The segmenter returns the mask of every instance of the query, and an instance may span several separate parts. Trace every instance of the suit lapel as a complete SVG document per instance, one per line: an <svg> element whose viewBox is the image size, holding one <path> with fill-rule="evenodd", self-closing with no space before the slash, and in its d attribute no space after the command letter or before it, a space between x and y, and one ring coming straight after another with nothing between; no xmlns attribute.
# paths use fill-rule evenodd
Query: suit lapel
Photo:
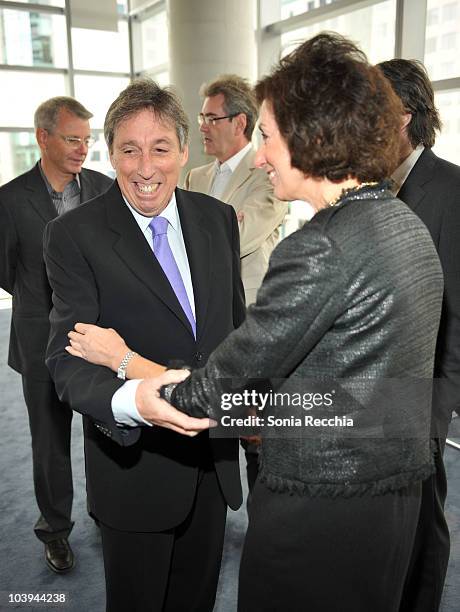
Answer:
<svg viewBox="0 0 460 612"><path fill-rule="evenodd" d="M210 163L207 167L203 177L203 182L200 191L206 194L209 194L214 180L215 172L215 163Z"/></svg>
<svg viewBox="0 0 460 612"><path fill-rule="evenodd" d="M140 281L166 305L192 334L191 326L168 280L129 209L123 199L116 180L105 195L108 226L114 234L113 248L123 262Z"/></svg>
<svg viewBox="0 0 460 612"><path fill-rule="evenodd" d="M42 176L37 162L34 168L27 173L25 188L27 195L28 202L36 211L46 224L57 216L57 213Z"/></svg>
<svg viewBox="0 0 460 612"><path fill-rule="evenodd" d="M80 196L80 202L84 203L101 194L101 189L94 188L93 183L91 179L91 174L86 172L83 168L79 176L80 180L80 187L81 191Z"/></svg>
<svg viewBox="0 0 460 612"><path fill-rule="evenodd" d="M93 193L92 187L89 176L87 176L85 171L83 168L79 176L80 184L80 203L84 203L94 197Z"/></svg>
<svg viewBox="0 0 460 612"><path fill-rule="evenodd" d="M434 170L436 162L436 157L430 149L425 149L415 164L397 195L397 197L404 201L414 212L426 195L425 185L432 180L434 174Z"/></svg>
<svg viewBox="0 0 460 612"><path fill-rule="evenodd" d="M211 256L210 249L210 236L202 221L203 215L199 206L186 192L180 189L176 189L176 198L186 250L190 268L194 294L197 335L197 340L201 337L204 328L209 297Z"/></svg>
<svg viewBox="0 0 460 612"><path fill-rule="evenodd" d="M255 152L251 149L243 158L238 165L232 175L222 195L222 199L226 202L229 202L234 193L249 177L254 167L254 162Z"/></svg>
<svg viewBox="0 0 460 612"><path fill-rule="evenodd" d="M82 204L98 196L102 193L108 189L108 186L101 187L100 179L96 175L89 172L83 167L79 176L81 193L80 194L80 201Z"/></svg>

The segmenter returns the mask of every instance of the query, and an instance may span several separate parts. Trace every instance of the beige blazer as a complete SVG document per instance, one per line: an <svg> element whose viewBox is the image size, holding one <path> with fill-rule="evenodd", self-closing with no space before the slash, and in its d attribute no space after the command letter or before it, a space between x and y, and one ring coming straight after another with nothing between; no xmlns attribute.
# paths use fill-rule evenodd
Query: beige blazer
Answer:
<svg viewBox="0 0 460 612"><path fill-rule="evenodd" d="M265 171L254 166L255 150L251 149L242 159L233 173L221 197L222 201L232 206L237 213L242 211L245 218L239 223L240 239L241 273L246 297L246 305L253 303L268 266L269 257L278 240L278 227L282 223L287 210L287 203L277 200L273 194L273 189ZM209 194L215 174L215 165L213 161L212 163L193 169L187 174L184 185L185 189Z"/></svg>

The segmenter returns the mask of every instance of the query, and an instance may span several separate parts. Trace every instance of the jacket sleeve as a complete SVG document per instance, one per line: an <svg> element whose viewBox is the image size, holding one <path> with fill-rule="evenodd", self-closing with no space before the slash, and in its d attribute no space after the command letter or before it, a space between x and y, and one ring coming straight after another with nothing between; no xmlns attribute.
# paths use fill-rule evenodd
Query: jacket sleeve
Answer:
<svg viewBox="0 0 460 612"><path fill-rule="evenodd" d="M111 399L116 390L123 384L110 369L96 365L70 355L65 349L69 342L67 335L78 321L97 324L99 317L99 308L97 282L87 261L67 227L58 218L47 225L44 236L44 257L50 284L53 290L53 306L50 316L51 329L46 358L46 363L54 381L59 398L69 404L73 410L89 417L100 431L123 446L134 443L140 435L140 428L121 428L116 424L111 407Z"/></svg>
<svg viewBox="0 0 460 612"><path fill-rule="evenodd" d="M262 182L259 175L258 181L252 190L247 192L247 196L242 206L238 209L244 213L243 220L239 223L240 237L240 255L242 258L255 251L261 246L283 221L288 209L287 203L276 199L273 194L273 189L267 179L264 176Z"/></svg>
<svg viewBox="0 0 460 612"><path fill-rule="evenodd" d="M332 325L342 307L341 301L347 277L343 269L343 259L334 243L317 228L310 227L302 229L284 240L275 250L270 261L269 269L259 292L257 302L248 308L246 320L240 327L229 335L211 355L205 367L194 371L188 379L174 388L166 389L164 394L177 408L194 416L213 415L211 407L209 414L202 406L219 406L222 393L236 391L235 382L243 389L250 379L279 379L288 377Z"/></svg>
<svg viewBox="0 0 460 612"><path fill-rule="evenodd" d="M452 199L443 216L440 232L438 247L438 251L444 275L444 296L442 310L441 324L438 336L436 351L435 374L437 379L435 390L439 393L434 395L434 400L437 404L435 413L445 415L446 423L450 422L453 410L460 414L460 256L460 202L458 197Z"/></svg>
<svg viewBox="0 0 460 612"><path fill-rule="evenodd" d="M0 287L12 295L14 289L18 256L18 237L15 223L10 211L0 196Z"/></svg>

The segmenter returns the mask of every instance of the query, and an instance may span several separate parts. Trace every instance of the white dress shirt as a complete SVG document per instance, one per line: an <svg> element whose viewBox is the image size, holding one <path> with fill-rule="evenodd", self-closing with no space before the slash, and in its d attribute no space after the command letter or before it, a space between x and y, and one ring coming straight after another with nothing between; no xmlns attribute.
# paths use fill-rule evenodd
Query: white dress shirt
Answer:
<svg viewBox="0 0 460 612"><path fill-rule="evenodd" d="M195 306L193 288L189 264L184 241L174 192L167 206L159 216L166 218L168 221L167 238L181 275L194 317L195 317ZM111 405L113 414L116 421L121 426L127 426L152 425L142 418L137 409L135 401L136 390L140 380L133 379L125 382L115 393L112 398ZM140 228L152 251L153 258L153 238L152 231L149 225L152 219L141 214L130 205L123 196L125 202Z"/></svg>
<svg viewBox="0 0 460 612"><path fill-rule="evenodd" d="M393 191L394 195L398 195L397 194L413 168L415 164L424 150L424 146L419 144L412 152L398 167L393 173L391 177L395 184L395 187Z"/></svg>
<svg viewBox="0 0 460 612"><path fill-rule="evenodd" d="M215 163L215 176L210 191L210 195L218 199L220 199L225 190L232 175L240 162L252 147L250 142L237 153L223 163L221 164L217 159Z"/></svg>

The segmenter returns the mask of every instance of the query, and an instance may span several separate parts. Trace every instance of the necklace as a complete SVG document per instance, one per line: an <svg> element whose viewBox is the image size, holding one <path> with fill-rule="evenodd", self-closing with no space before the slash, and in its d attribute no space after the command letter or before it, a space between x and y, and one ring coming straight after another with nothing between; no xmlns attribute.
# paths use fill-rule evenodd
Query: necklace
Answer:
<svg viewBox="0 0 460 612"><path fill-rule="evenodd" d="M340 203L342 199L358 191L365 187L373 187L379 184L376 180L371 182L364 182L352 187L346 188L343 189L338 197L328 203L326 207L335 207Z"/></svg>

